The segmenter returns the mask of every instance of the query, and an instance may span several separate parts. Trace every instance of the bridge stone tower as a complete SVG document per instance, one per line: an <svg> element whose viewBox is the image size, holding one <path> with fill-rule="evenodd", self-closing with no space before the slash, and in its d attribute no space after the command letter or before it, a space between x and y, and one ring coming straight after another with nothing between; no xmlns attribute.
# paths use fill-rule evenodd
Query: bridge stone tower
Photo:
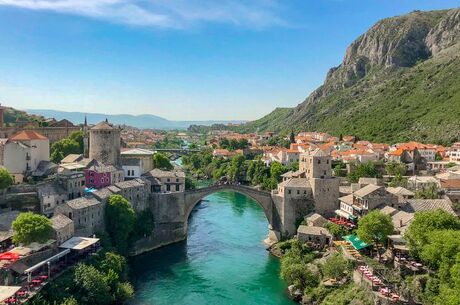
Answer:
<svg viewBox="0 0 460 305"><path fill-rule="evenodd" d="M338 208L339 188L340 182L337 178L332 176L331 156L319 149L300 155L299 169L305 172L310 184L315 204L315 211L321 214L330 215L334 214L334 210Z"/></svg>
<svg viewBox="0 0 460 305"><path fill-rule="evenodd" d="M98 124L89 130L89 159L95 159L101 162L106 165L114 165L116 166L120 164L121 140L120 129L115 128L106 121L98 123Z"/></svg>

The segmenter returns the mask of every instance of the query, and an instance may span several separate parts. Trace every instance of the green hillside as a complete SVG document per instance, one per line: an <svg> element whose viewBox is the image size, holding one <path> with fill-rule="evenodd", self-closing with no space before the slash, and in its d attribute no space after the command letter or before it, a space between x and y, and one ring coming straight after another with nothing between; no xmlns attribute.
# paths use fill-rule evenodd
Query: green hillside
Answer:
<svg viewBox="0 0 460 305"><path fill-rule="evenodd" d="M352 134L364 139L386 142L406 141L410 139L430 142L447 143L460 140L460 9L446 11L416 12L403 16L382 20L351 44L346 53L344 61L339 67L331 69L324 84L309 96L306 101L291 109L287 108L277 109L265 117L242 126L242 131L278 131L286 134L293 128L298 131L303 130L325 131L335 135L344 134Z"/></svg>

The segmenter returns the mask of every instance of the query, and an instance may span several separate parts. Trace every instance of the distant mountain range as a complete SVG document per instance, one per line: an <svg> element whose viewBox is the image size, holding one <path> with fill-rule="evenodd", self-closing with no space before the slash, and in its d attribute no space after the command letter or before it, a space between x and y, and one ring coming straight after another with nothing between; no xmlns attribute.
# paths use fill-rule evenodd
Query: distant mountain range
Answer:
<svg viewBox="0 0 460 305"><path fill-rule="evenodd" d="M215 124L238 124L245 123L245 121L232 120L224 121L213 120L201 121L178 121L168 120L164 118L150 114L140 115L118 114L118 115L98 113L86 113L88 124L95 124L106 119L111 123L119 125L126 125L138 128L159 129L186 129L191 125L200 125L209 126ZM57 120L66 119L75 124L84 123L85 113L82 112L69 112L44 109L27 109L26 111L30 114L39 115L48 118L54 118Z"/></svg>

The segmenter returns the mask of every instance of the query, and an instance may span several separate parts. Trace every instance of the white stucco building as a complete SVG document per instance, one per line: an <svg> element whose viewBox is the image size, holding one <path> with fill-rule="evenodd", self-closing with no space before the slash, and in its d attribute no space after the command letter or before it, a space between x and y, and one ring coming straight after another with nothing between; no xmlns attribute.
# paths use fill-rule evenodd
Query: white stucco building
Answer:
<svg viewBox="0 0 460 305"><path fill-rule="evenodd" d="M17 178L27 173L34 172L41 161L49 161L50 153L49 139L35 131L22 131L9 138L0 145L2 159L0 164L7 168L9 172L16 176Z"/></svg>

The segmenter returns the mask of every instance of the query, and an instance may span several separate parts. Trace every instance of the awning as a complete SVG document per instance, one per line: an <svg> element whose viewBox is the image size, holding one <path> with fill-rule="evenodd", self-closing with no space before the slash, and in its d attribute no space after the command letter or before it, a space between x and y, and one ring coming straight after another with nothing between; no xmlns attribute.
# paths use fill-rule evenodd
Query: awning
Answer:
<svg viewBox="0 0 460 305"><path fill-rule="evenodd" d="M99 242L99 238L76 237L72 237L72 238L68 240L59 246L61 248L76 250L82 250L87 248Z"/></svg>
<svg viewBox="0 0 460 305"><path fill-rule="evenodd" d="M346 212L339 209L334 211L336 212L335 213L339 216L347 219L354 220L357 218L353 215L349 214Z"/></svg>
<svg viewBox="0 0 460 305"><path fill-rule="evenodd" d="M59 253L43 261L42 261L35 265L25 270L24 273L28 273L32 272L41 267L45 265L49 262L55 261L56 260L62 257L70 252L70 249L66 249Z"/></svg>
<svg viewBox="0 0 460 305"><path fill-rule="evenodd" d="M9 298L15 295L22 287L20 286L0 286L0 302Z"/></svg>
<svg viewBox="0 0 460 305"><path fill-rule="evenodd" d="M352 246L357 250L360 250L365 248L369 246L370 245L360 240L358 236L354 235L350 235L342 237L353 245Z"/></svg>

